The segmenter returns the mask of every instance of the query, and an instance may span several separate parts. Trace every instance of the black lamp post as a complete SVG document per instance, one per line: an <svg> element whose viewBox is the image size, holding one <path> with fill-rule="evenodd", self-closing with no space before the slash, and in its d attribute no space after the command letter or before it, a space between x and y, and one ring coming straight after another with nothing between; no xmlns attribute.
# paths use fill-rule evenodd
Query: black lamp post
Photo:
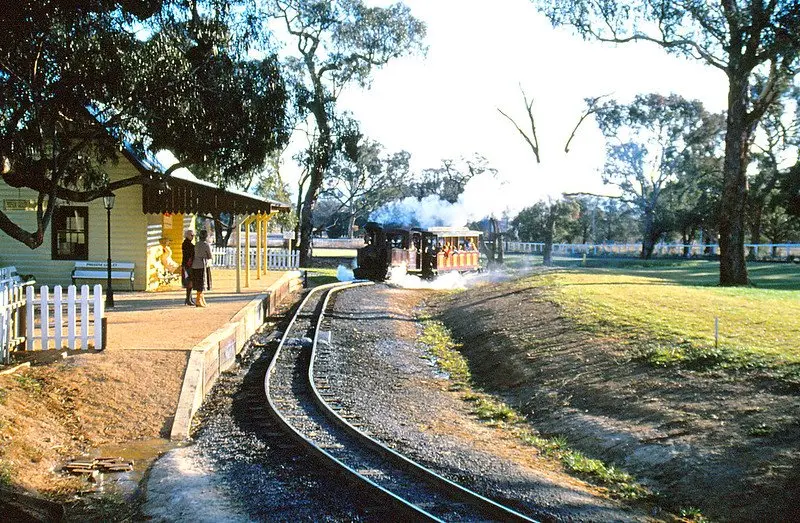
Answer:
<svg viewBox="0 0 800 523"><path fill-rule="evenodd" d="M111 273L111 211L114 205L115 199L115 195L109 189L103 197L104 206L107 211L107 251L108 255L107 264L107 290L105 304L105 308L114 308L114 303Z"/></svg>

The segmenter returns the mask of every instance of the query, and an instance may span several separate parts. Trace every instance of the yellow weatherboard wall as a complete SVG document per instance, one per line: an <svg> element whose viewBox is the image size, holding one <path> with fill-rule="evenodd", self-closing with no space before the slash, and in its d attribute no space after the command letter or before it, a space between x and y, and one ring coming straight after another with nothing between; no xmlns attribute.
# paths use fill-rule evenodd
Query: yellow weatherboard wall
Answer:
<svg viewBox="0 0 800 523"><path fill-rule="evenodd" d="M142 211L142 186L136 185L115 191L115 205L111 213L112 235L112 261L136 263L134 288L145 289L146 279L144 268L146 264L145 238L146 234L146 219ZM52 230L51 223L45 232L42 244L34 250L0 231L0 266L15 266L21 274L32 274L36 279L38 285L71 285L71 273L76 260L53 260L51 250ZM89 261L107 261L107 214L101 198L87 203L66 203L69 205L88 208L88 219L87 236ZM10 209L16 205L18 210L4 210L10 219L28 231L36 230L36 211L15 203L21 200L36 200L38 193L29 189L12 188L0 180L0 202L11 201ZM108 164L106 170L113 181L140 175L138 171L123 157L116 165ZM127 283L116 281L114 289L128 290ZM95 283L105 283L102 279Z"/></svg>

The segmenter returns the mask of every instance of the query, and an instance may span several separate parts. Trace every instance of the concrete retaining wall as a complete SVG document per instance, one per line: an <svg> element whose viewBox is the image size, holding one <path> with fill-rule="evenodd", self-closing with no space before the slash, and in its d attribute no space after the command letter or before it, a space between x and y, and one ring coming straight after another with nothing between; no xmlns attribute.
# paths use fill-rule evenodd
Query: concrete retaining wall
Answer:
<svg viewBox="0 0 800 523"><path fill-rule="evenodd" d="M184 440L189 438L192 418L200 407L206 394L210 391L220 374L232 366L235 361L235 356L242 350L249 339L277 309L278 305L286 296L303 286L300 272L288 272L271 286L266 293L259 295L248 304L226 324L192 348L187 366L170 436L171 440Z"/></svg>

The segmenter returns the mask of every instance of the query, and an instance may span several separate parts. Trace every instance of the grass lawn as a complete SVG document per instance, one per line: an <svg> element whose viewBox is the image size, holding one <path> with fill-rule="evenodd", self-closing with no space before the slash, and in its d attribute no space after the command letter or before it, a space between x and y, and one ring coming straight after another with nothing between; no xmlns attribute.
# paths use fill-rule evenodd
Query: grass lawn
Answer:
<svg viewBox="0 0 800 523"><path fill-rule="evenodd" d="M315 268L301 268L300 271L307 271L307 276L308 286L311 288L325 284L337 282L337 270L332 268Z"/></svg>
<svg viewBox="0 0 800 523"><path fill-rule="evenodd" d="M536 285L545 285L552 296L578 324L597 334L635 340L649 347L648 360L657 364L701 362L729 366L800 364L800 267L792 264L752 264L747 266L754 286L743 288L717 287L719 266L718 262L690 261L590 260L583 267L581 261L567 261L563 263L568 269L531 279ZM715 347L715 318L719 320L719 346Z"/></svg>

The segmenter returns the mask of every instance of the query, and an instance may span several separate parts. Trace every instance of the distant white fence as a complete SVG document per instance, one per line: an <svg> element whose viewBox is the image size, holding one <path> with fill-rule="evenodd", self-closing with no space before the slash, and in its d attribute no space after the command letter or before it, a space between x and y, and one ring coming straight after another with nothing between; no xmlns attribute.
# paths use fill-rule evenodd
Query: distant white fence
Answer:
<svg viewBox="0 0 800 523"><path fill-rule="evenodd" d="M359 238L338 238L334 239L328 238L312 238L312 247L315 248L340 249L357 249L362 247L365 245L365 241L363 237Z"/></svg>
<svg viewBox="0 0 800 523"><path fill-rule="evenodd" d="M641 243L625 243L583 244L553 243L553 254L564 255L619 256L639 256L641 252ZM791 260L800 256L800 244L745 244L745 251L750 257L760 260ZM659 243L654 246L653 255L658 256L683 257L717 256L719 249L718 244L673 244ZM504 250L509 253L524 253L543 254L544 243L532 242L516 242L506 241Z"/></svg>
<svg viewBox="0 0 800 523"><path fill-rule="evenodd" d="M55 349L84 350L91 349L100 350L104 349L104 305L101 285L96 284L91 293L88 285L81 286L79 295L75 285L68 286L65 295L61 286L55 286L51 292L48 286L42 286L37 294L33 286L14 285L0 289L0 351L4 363L8 363L11 351L23 347L27 351Z"/></svg>
<svg viewBox="0 0 800 523"><path fill-rule="evenodd" d="M299 267L299 251L291 251L287 249L267 249L266 261L268 270L273 270L294 269ZM224 248L216 247L212 247L213 265L217 267L236 267L236 247L231 247ZM251 247L249 254L249 265L251 269L256 269L257 263L257 249ZM240 266L244 266L245 249L241 249L241 261Z"/></svg>

